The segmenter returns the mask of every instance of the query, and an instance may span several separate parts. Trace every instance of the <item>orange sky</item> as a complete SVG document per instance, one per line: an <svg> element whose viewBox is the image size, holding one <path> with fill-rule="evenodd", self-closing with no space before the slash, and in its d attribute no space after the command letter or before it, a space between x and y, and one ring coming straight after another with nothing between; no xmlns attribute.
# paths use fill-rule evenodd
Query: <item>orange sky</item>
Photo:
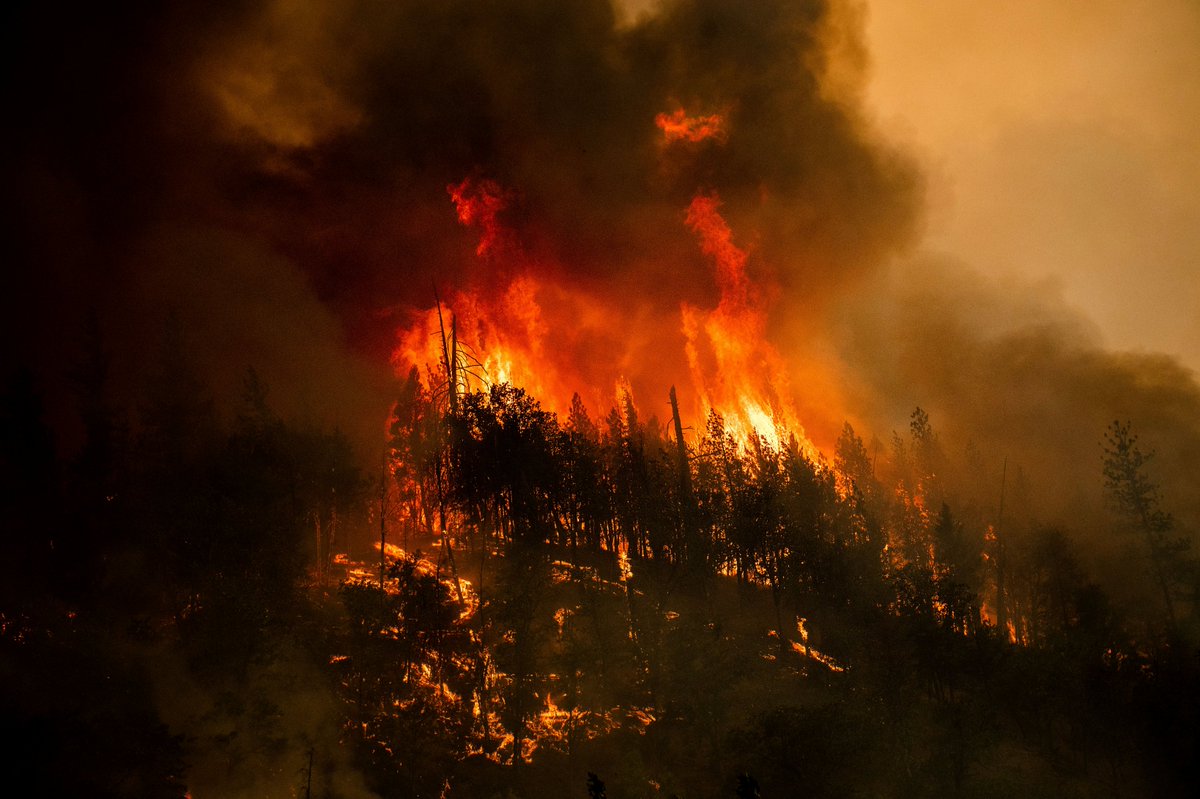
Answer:
<svg viewBox="0 0 1200 799"><path fill-rule="evenodd" d="M1200 371L1200 71L1200 2L1179 0L1130 3L1117 0L1023 0L986 6L957 0L882 0L868 4L866 35L872 66L866 101L880 129L916 151L927 173L930 208L922 249L949 254L986 273L1010 273L1056 283L1067 300L1092 318L1113 348L1155 350L1178 356L1195 371Z"/></svg>

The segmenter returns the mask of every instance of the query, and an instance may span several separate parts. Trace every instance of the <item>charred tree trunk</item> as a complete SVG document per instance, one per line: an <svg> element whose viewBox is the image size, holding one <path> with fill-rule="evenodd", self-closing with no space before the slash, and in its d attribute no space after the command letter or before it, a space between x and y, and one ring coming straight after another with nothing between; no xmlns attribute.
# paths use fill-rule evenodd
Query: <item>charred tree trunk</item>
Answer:
<svg viewBox="0 0 1200 799"><path fill-rule="evenodd" d="M681 536L681 552L675 552L676 559L684 562L688 568L705 567L707 563L695 561L707 561L707 553L703 552L696 530L694 511L695 507L687 448L683 436L683 429L675 386L671 386L669 395L676 446L675 458L679 482L679 520Z"/></svg>

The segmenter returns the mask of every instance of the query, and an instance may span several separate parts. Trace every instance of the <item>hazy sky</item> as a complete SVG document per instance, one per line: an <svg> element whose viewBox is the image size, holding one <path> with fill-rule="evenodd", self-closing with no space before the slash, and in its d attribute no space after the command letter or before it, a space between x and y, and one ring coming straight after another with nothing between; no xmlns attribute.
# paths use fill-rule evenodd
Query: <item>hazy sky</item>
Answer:
<svg viewBox="0 0 1200 799"><path fill-rule="evenodd" d="M929 212L922 248L951 255L986 273L1011 273L1057 284L1066 300L1096 321L1108 345L1118 349L1155 350L1179 356L1193 371L1200 371L1200 78L1200 1L1172 0L1133 3L1110 0L1026 0L986 5L957 0L881 0L867 4L866 35L871 67L867 101L882 131L914 148L927 175Z"/></svg>

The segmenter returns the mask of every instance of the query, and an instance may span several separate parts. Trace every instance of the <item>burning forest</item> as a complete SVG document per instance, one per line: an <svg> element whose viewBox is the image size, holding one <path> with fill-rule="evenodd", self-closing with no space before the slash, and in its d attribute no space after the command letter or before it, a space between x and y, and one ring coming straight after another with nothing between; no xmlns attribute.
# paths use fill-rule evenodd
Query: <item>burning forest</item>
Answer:
<svg viewBox="0 0 1200 799"><path fill-rule="evenodd" d="M0 454L6 556L0 586L0 660L7 773L18 793L150 797L327 797L1190 796L1200 714L1200 386L1189 357L1115 348L1064 288L976 269L926 248L940 177L870 110L869 5L811 0L621 0L268 1L57 12L28 5L12 13L19 43L10 56L12 218Z"/></svg>

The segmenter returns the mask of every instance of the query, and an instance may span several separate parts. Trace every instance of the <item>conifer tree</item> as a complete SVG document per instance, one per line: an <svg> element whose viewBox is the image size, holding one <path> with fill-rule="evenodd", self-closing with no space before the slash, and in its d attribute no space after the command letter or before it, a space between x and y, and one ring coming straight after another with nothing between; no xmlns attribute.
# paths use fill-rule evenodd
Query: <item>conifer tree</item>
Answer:
<svg viewBox="0 0 1200 799"><path fill-rule="evenodd" d="M1176 623L1174 595L1186 560L1185 555L1191 544L1185 538L1171 536L1175 525L1173 517L1161 507L1159 486L1148 473L1148 465L1155 455L1154 451L1144 452L1138 445L1138 438L1128 421L1123 423L1118 420L1111 423L1106 431L1102 457L1105 493L1112 507L1130 526L1131 531L1141 536L1147 548L1152 574L1161 593L1168 622L1173 630Z"/></svg>

